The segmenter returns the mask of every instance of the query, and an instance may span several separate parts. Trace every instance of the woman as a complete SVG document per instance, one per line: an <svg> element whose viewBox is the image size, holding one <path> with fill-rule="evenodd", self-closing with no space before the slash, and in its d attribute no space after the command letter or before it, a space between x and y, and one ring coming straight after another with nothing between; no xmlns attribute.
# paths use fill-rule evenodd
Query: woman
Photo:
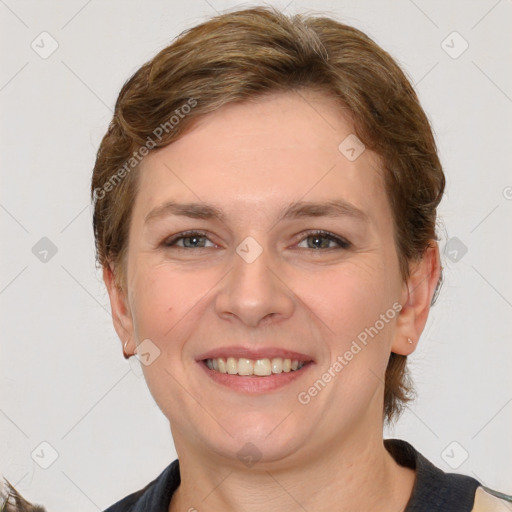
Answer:
<svg viewBox="0 0 512 512"><path fill-rule="evenodd" d="M114 117L98 151L92 179L96 249L111 302L113 321L126 357L138 353L150 392L169 421L178 457L154 481L108 508L108 512L221 510L456 511L512 509L512 498L482 486L475 478L441 472L406 441L383 438L383 424L395 420L412 394L406 371L407 356L415 350L442 278L435 225L436 209L443 195L445 180L429 123L407 78L391 57L360 31L328 18L297 16L289 18L272 8L253 8L222 15L189 30L142 67L124 85L117 100Z"/></svg>

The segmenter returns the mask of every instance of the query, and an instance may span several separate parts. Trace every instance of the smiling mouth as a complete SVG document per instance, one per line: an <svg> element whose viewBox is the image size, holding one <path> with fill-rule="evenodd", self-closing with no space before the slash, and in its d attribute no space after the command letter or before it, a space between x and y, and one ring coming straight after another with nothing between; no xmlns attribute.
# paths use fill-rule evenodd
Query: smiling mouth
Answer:
<svg viewBox="0 0 512 512"><path fill-rule="evenodd" d="M296 372L312 361L300 361L295 359L275 357L277 358L266 358L253 360L245 358L226 357L228 358L216 358L203 360L203 362L209 369L219 373L232 375L264 377L284 373Z"/></svg>

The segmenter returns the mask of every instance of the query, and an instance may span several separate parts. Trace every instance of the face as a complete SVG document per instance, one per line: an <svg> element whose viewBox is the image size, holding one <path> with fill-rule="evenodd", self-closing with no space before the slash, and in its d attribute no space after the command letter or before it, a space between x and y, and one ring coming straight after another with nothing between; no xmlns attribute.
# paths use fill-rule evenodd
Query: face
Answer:
<svg viewBox="0 0 512 512"><path fill-rule="evenodd" d="M354 130L333 99L311 92L277 94L249 103L226 106L203 118L193 130L174 143L149 154L142 163L138 192L132 213L127 258L127 293L112 304L117 326L147 360L142 369L154 399L169 420L178 453L181 446L233 461L253 444L261 461L301 461L346 440L382 432L383 380L391 349L406 347L407 325L398 312L407 301L407 285L401 281L393 233L392 214L384 189L379 159L369 150L360 151L351 138L340 145ZM222 357L228 370L216 359L217 370L209 368L206 360ZM289 360L300 369L286 371ZM240 375L232 373L268 373L272 375Z"/></svg>

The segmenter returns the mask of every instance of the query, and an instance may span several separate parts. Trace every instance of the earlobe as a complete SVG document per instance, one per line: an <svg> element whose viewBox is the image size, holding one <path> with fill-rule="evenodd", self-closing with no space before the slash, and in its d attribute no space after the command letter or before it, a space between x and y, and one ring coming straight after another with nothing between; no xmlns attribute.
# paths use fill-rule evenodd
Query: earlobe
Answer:
<svg viewBox="0 0 512 512"><path fill-rule="evenodd" d="M130 354L136 347L131 347L133 336L133 323L129 307L128 307L126 295L116 282L113 269L111 265L107 265L103 267L103 279L107 288L110 300L113 324L117 334L121 341L123 348L123 353Z"/></svg>
<svg viewBox="0 0 512 512"><path fill-rule="evenodd" d="M396 328L391 351L403 355L408 355L414 351L421 334L425 327L430 309L432 300L440 275L441 268L438 243L432 240L429 247L425 251L421 259L417 262L413 263L409 278L403 285L401 301L402 307L397 319Z"/></svg>

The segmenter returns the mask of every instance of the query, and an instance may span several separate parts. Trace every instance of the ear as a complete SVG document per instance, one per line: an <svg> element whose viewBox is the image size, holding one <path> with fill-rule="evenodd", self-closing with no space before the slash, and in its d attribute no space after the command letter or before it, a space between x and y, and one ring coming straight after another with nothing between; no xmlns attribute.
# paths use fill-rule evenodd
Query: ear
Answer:
<svg viewBox="0 0 512 512"><path fill-rule="evenodd" d="M440 276L441 269L438 243L432 240L420 260L412 265L409 279L403 284L401 300L402 308L398 316L391 351L402 355L408 355L414 351L420 336L426 324L433 296Z"/></svg>
<svg viewBox="0 0 512 512"><path fill-rule="evenodd" d="M133 335L133 321L125 292L119 286L115 281L114 272L110 264L103 267L103 279L107 288L110 300L113 324L116 331L121 341L123 348L127 354L133 354L135 350L135 343Z"/></svg>

